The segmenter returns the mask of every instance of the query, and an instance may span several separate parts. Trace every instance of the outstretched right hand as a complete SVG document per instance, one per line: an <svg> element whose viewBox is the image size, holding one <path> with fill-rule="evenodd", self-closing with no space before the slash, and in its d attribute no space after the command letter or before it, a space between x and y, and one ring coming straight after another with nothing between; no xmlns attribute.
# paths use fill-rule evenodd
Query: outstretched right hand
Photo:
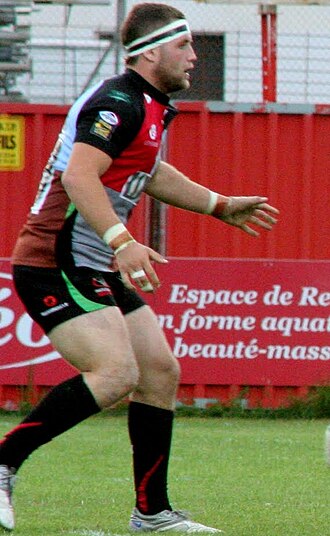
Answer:
<svg viewBox="0 0 330 536"><path fill-rule="evenodd" d="M273 225L277 223L277 219L272 215L279 215L279 210L267 203L268 199L267 197L254 196L238 197L231 196L218 215L215 211L212 215L230 225L237 227L252 236L259 236L259 232L252 228L251 224L255 225L267 230L271 230Z"/></svg>

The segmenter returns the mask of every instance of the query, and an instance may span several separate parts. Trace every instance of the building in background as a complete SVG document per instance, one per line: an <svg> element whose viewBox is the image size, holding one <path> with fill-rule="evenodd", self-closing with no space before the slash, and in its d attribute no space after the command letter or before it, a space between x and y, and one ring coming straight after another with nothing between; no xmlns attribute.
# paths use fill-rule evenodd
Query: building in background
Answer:
<svg viewBox="0 0 330 536"><path fill-rule="evenodd" d="M86 87L102 78L110 76L123 69L123 54L118 39L118 31L122 18L135 2L129 0L6 0L0 0L0 19L4 9L15 22L12 26L12 41L4 47L1 40L0 74L2 95L22 98L30 102L43 103L70 104ZM170 2L185 13L191 25L199 58L190 94L178 94L178 98L194 100L217 100L229 102L262 102L262 36L260 16L260 4L254 0L211 0L204 2L193 0L174 0ZM328 30L330 26L330 2L323 0L317 6L306 0L302 4L293 0L273 1L277 6L276 58L277 62L277 101L287 103L328 103L330 98L330 36ZM1 71L1 62L7 63L9 58L13 70ZM1 27L0 39L4 31ZM266 0L265 5L273 3Z"/></svg>
<svg viewBox="0 0 330 536"><path fill-rule="evenodd" d="M31 73L32 65L32 61L30 53L30 18L24 19L24 15L30 15L31 11L31 6L18 6L14 1L2 0L0 2L0 100L21 100L25 98L21 92L16 90L17 83L19 75L26 73ZM23 20L20 19L22 15Z"/></svg>

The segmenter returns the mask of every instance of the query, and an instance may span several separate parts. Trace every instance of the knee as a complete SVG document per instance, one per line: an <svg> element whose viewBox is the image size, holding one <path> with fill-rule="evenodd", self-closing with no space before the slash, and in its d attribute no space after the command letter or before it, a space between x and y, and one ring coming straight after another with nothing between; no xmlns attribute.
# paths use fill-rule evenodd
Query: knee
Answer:
<svg viewBox="0 0 330 536"><path fill-rule="evenodd" d="M133 400L166 409L174 409L176 394L179 382L180 374L180 370L179 365L174 356L170 355L167 359L152 359L148 364L141 367L139 383L133 394Z"/></svg>
<svg viewBox="0 0 330 536"><path fill-rule="evenodd" d="M105 408L110 407L122 399L130 393L135 390L139 382L139 373L137 365L134 360L130 360L115 367L103 368L91 374L92 390L101 408Z"/></svg>
<svg viewBox="0 0 330 536"><path fill-rule="evenodd" d="M180 376L180 372L181 372L179 364L177 360L176 360L173 355L172 357L167 363L165 366L165 374L168 378L169 383L177 385L179 382Z"/></svg>
<svg viewBox="0 0 330 536"><path fill-rule="evenodd" d="M151 361L148 366L147 370L141 371L145 377L150 377L157 381L157 383L165 384L171 386L175 386L178 384L180 376L180 369L179 365L177 361L172 354L167 354L158 357Z"/></svg>
<svg viewBox="0 0 330 536"><path fill-rule="evenodd" d="M139 370L136 361L132 359L121 367L119 371L118 369L115 373L119 389L122 391L122 396L126 395L135 389L139 382Z"/></svg>

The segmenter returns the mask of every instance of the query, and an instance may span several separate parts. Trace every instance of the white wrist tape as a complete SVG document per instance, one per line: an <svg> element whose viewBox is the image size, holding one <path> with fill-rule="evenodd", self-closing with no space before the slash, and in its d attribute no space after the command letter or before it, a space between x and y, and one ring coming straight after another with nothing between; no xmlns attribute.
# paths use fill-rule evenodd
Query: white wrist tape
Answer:
<svg viewBox="0 0 330 536"><path fill-rule="evenodd" d="M127 247L132 243L136 242L133 238L129 240L128 240L117 247L114 251L114 255L116 255Z"/></svg>
<svg viewBox="0 0 330 536"><path fill-rule="evenodd" d="M123 223L118 223L108 228L103 235L103 241L108 245L118 236L127 230Z"/></svg>
<svg viewBox="0 0 330 536"><path fill-rule="evenodd" d="M210 190L209 191L209 200L208 205L206 209L205 214L212 214L217 204L218 200L218 195L217 193Z"/></svg>

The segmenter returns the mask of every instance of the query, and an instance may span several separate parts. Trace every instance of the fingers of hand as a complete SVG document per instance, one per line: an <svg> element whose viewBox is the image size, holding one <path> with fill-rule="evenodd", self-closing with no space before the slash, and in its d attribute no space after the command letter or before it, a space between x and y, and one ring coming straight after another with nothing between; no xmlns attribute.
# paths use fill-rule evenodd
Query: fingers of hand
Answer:
<svg viewBox="0 0 330 536"><path fill-rule="evenodd" d="M142 270L138 270L130 274L131 279L135 279L134 280L146 277L146 275L145 271L141 269Z"/></svg>
<svg viewBox="0 0 330 536"><path fill-rule="evenodd" d="M232 202L229 206L228 213L230 214L234 214L238 212L248 212L252 210L260 209L271 213L276 215L280 213L278 209L272 206L265 201L269 200L265 197L249 196L251 197L231 197Z"/></svg>
<svg viewBox="0 0 330 536"><path fill-rule="evenodd" d="M130 273L130 277L138 286L142 291L147 292L152 292L160 286L160 283L158 277L152 269L148 271L148 274L144 269L140 269Z"/></svg>
<svg viewBox="0 0 330 536"><path fill-rule="evenodd" d="M272 226L276 224L278 220L271 215L264 211L265 210L256 209L253 214L252 217L254 217L258 219L258 220L268 224L268 227L263 225L266 228L272 228Z"/></svg>
<svg viewBox="0 0 330 536"><path fill-rule="evenodd" d="M246 224L242 224L240 227L243 231L250 235L250 236L257 237L259 236L259 233L255 230L250 227Z"/></svg>
<svg viewBox="0 0 330 536"><path fill-rule="evenodd" d="M259 203L256 208L264 210L268 212L270 212L274 214L279 214L280 212L278 209L266 203Z"/></svg>
<svg viewBox="0 0 330 536"><path fill-rule="evenodd" d="M140 289L146 292L151 292L157 289L160 285L159 280L150 262L151 261L155 261L161 263L169 262L159 254L150 248L149 248L136 242L123 250L117 257L117 260L121 275L122 280L126 287L130 289L134 289L135 285Z"/></svg>
<svg viewBox="0 0 330 536"><path fill-rule="evenodd" d="M138 270L130 274L121 272L121 278L123 283L127 288L131 290L135 290L135 285L130 281L133 280L136 285L142 290L146 292L153 292L154 288L148 279L144 270Z"/></svg>
<svg viewBox="0 0 330 536"><path fill-rule="evenodd" d="M249 222L253 224L263 228L263 229L270 230L272 229L272 225L269 223L255 216L251 216L249 219Z"/></svg>
<svg viewBox="0 0 330 536"><path fill-rule="evenodd" d="M252 236L257 236L260 234L246 224L248 223L255 225L267 230L272 230L273 226L278 220L263 210L255 209L252 214L247 217L242 224L240 228Z"/></svg>
<svg viewBox="0 0 330 536"><path fill-rule="evenodd" d="M164 264L169 262L168 261L167 259L166 259L161 255L159 253L148 247L146 247L147 252L148 250L149 259L158 263Z"/></svg>
<svg viewBox="0 0 330 536"><path fill-rule="evenodd" d="M128 289L133 290L134 290L135 287L134 286L131 282L127 274L121 271L121 279L123 283Z"/></svg>
<svg viewBox="0 0 330 536"><path fill-rule="evenodd" d="M160 282L158 276L153 268L151 263L152 261L163 264L168 263L167 259L151 248L145 246L145 250L148 255L148 259L144 262L144 266L142 270L144 274L141 279L138 277L136 277L137 283L141 289L146 292L151 292L155 290L160 287Z"/></svg>
<svg viewBox="0 0 330 536"><path fill-rule="evenodd" d="M266 204L267 199L269 198L257 196L231 196L224 212L224 214L234 214L240 212L250 211L262 205Z"/></svg>

